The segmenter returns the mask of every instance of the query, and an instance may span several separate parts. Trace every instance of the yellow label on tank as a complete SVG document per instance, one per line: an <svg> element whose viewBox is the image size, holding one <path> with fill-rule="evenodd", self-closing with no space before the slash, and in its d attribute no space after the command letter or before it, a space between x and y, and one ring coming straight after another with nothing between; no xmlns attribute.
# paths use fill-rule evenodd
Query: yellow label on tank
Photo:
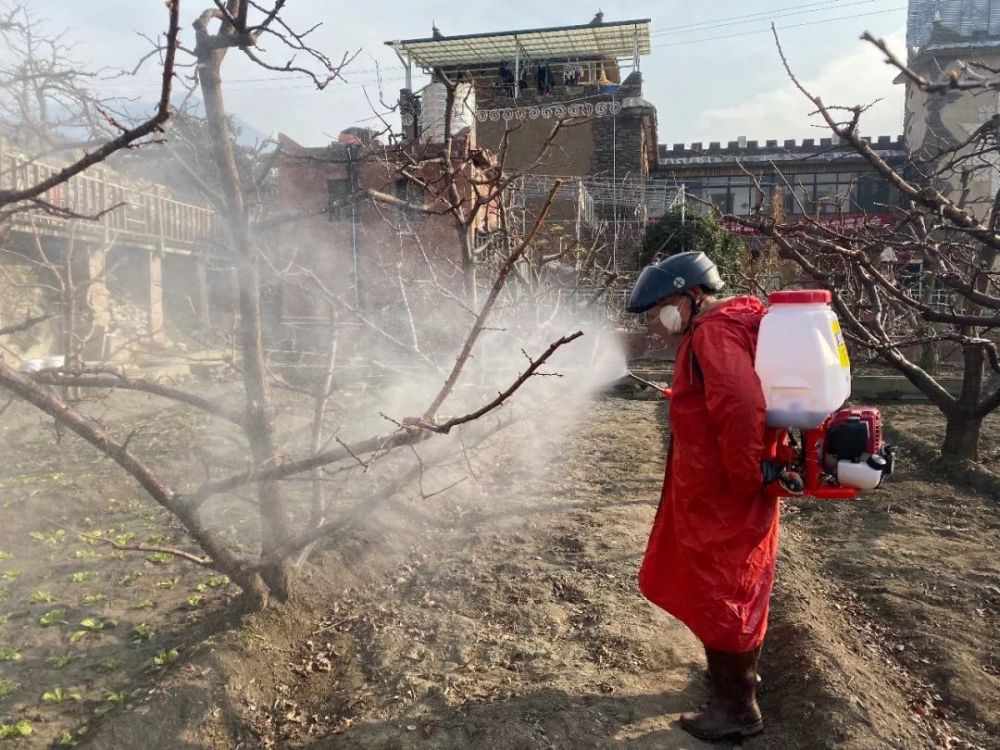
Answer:
<svg viewBox="0 0 1000 750"><path fill-rule="evenodd" d="M832 327L841 365L845 368L850 368L850 363L849 356L839 322L840 321L834 320L832 324Z"/></svg>

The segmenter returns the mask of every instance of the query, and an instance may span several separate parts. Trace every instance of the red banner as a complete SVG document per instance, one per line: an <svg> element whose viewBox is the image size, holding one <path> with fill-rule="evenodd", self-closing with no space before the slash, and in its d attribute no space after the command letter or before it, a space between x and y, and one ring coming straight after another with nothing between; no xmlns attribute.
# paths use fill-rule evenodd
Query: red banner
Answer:
<svg viewBox="0 0 1000 750"><path fill-rule="evenodd" d="M850 231L862 228L876 228L892 225L893 215L887 211L882 213L834 214L822 215L818 217L800 217L794 216L786 217L786 224L797 223L805 224L814 221L824 227L840 231ZM723 221L723 227L728 231L735 234L747 236L758 236L762 234L759 229L743 225L731 219Z"/></svg>

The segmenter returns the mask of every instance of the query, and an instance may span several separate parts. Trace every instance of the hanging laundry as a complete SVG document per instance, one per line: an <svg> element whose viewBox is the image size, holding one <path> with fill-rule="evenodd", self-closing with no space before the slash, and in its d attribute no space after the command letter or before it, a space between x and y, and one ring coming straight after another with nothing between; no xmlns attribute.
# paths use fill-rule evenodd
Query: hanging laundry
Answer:
<svg viewBox="0 0 1000 750"><path fill-rule="evenodd" d="M513 97L514 91L515 75L506 61L499 64L499 81L501 90L508 96Z"/></svg>
<svg viewBox="0 0 1000 750"><path fill-rule="evenodd" d="M538 66L536 79L538 90L540 95L552 94L554 83L554 77L551 68L548 63L543 63Z"/></svg>

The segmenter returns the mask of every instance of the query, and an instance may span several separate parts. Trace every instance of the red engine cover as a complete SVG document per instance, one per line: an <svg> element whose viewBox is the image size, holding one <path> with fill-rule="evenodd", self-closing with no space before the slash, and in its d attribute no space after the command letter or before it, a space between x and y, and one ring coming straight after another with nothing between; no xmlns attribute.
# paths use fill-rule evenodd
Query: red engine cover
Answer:
<svg viewBox="0 0 1000 750"><path fill-rule="evenodd" d="M857 408L847 408L837 411L828 418L823 428L826 433L841 424L846 423L851 417L857 417L867 424L869 437L866 452L873 454L881 453L883 446L882 418L879 409L872 407L859 407Z"/></svg>

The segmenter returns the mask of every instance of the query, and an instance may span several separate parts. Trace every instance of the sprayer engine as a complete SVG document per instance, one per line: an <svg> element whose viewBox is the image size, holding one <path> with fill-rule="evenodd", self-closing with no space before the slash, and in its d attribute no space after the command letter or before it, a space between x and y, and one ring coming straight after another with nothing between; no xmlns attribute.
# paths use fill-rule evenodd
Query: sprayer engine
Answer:
<svg viewBox="0 0 1000 750"><path fill-rule="evenodd" d="M830 415L818 428L802 431L799 442L790 429L774 429L768 431L768 452L774 462L785 471L792 472L801 477L802 494L822 499L854 499L864 490L876 489L893 468L893 448L883 442L882 418L878 409L872 407L843 408ZM778 489L777 494L787 494Z"/></svg>
<svg viewBox="0 0 1000 750"><path fill-rule="evenodd" d="M892 473L893 450L883 442L881 413L876 409L869 407L841 409L829 417L823 426L826 436L823 451L823 468L836 478L838 484L859 489L873 489L879 486L883 478Z"/></svg>

